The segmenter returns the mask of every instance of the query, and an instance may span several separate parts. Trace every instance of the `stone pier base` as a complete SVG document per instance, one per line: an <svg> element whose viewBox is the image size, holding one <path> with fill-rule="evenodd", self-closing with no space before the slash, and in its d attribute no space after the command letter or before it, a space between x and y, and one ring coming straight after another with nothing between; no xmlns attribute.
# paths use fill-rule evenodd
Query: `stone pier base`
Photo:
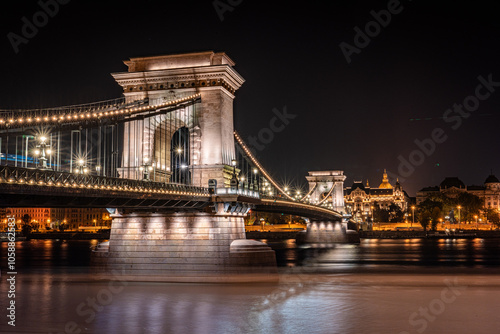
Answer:
<svg viewBox="0 0 500 334"><path fill-rule="evenodd" d="M325 248L334 247L335 244L342 243L359 243L360 241L359 235L357 231L348 229L348 224L337 221L312 221L307 225L307 230L297 234L297 244L321 248Z"/></svg>
<svg viewBox="0 0 500 334"><path fill-rule="evenodd" d="M236 282L277 281L277 267L274 251L263 243L245 239L243 216L202 213L157 213L137 212L120 215L114 215L111 230L109 244L102 244L93 251L92 263L96 273L104 279L108 275L119 275L124 279L136 281L187 282Z"/></svg>

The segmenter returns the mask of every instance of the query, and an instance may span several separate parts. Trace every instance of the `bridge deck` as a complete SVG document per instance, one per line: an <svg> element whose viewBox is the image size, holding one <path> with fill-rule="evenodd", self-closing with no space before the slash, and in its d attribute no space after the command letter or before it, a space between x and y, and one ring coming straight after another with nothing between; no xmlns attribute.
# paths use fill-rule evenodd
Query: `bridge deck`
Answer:
<svg viewBox="0 0 500 334"><path fill-rule="evenodd" d="M1 166L0 171L0 198L0 207L87 207L122 208L151 208L200 209L208 205L210 198L208 189L204 188L184 185L98 176L63 172L6 166Z"/></svg>

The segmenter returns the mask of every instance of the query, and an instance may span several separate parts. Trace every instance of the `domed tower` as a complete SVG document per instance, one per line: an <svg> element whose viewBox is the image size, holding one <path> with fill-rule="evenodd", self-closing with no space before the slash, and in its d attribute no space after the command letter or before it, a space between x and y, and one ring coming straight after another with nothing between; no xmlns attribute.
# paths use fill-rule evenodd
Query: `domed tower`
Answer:
<svg viewBox="0 0 500 334"><path fill-rule="evenodd" d="M392 189L393 187L389 182L387 174L386 169L384 169L383 178L382 182L379 187L381 189Z"/></svg>
<svg viewBox="0 0 500 334"><path fill-rule="evenodd" d="M492 174L488 176L484 183L486 188L487 189L491 190L496 191L500 190L500 182L496 176L492 175Z"/></svg>

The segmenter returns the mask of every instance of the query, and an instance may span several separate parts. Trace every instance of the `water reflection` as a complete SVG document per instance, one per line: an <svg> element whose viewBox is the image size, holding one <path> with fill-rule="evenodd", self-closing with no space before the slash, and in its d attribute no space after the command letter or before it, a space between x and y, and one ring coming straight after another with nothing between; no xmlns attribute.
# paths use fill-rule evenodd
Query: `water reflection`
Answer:
<svg viewBox="0 0 500 334"><path fill-rule="evenodd" d="M459 278L467 288L429 327L426 333L482 333L495 324L497 310L493 307L500 296L500 289L496 276L487 274L498 273L500 248L499 243L493 239L448 240L407 239L403 240L364 240L358 245L338 245L332 249L299 248L293 241L271 244L275 248L280 266L281 280L279 284L235 284L231 285L146 283L96 282L88 274L90 247L95 242L49 241L29 241L17 243L17 260L19 264L16 301L18 325L14 329L1 322L0 331L11 333L62 333L69 326L82 333L289 333L417 333L408 321L410 315L439 297L447 279ZM8 290L4 280L0 286L0 295L5 296ZM2 243L2 254L6 253L6 243ZM6 264L3 255L2 269ZM427 268L438 268L437 272Z"/></svg>
<svg viewBox="0 0 500 334"><path fill-rule="evenodd" d="M336 270L340 268L345 272L351 270L355 272L377 268L396 268L393 266L444 267L472 267L476 268L487 267L496 267L500 265L500 245L496 239L403 239L399 240L383 239L363 239L359 245L345 245L339 244L331 249L303 249L290 242L274 243L268 243L276 251L278 266L287 267L308 265L312 263L321 267Z"/></svg>
<svg viewBox="0 0 500 334"><path fill-rule="evenodd" d="M358 271L363 269L384 266L410 265L423 267L430 266L448 266L491 267L500 266L500 243L495 239L403 239L399 240L383 239L363 239L359 245L338 244L333 249L311 248L299 247L292 239L280 242L267 242L275 251L278 264L280 268L289 268L316 265L329 266L333 269L342 266L344 270L351 269ZM46 240L16 241L16 264L18 268L29 272L49 270L63 272L87 272L90 261L90 248L96 244L98 240L84 241ZM7 243L1 243L3 255L7 250ZM7 261L6 257L2 257L2 268L6 267Z"/></svg>
<svg viewBox="0 0 500 334"><path fill-rule="evenodd" d="M20 269L31 271L52 269L50 270L59 270L64 268L68 270L85 267L88 267L90 260L90 246L97 244L97 240L77 241L57 240L38 240L20 241L16 242L16 266ZM7 243L3 242L1 246L4 255L7 250ZM2 268L5 268L7 261L6 257L2 257Z"/></svg>
<svg viewBox="0 0 500 334"><path fill-rule="evenodd" d="M118 333L123 334L160 333L319 333L400 333L404 331L418 333L408 320L410 315L439 297L445 285L444 280L450 276L423 276L416 273L384 275L304 275L294 282L289 281L275 285L253 285L249 284L225 285L138 283L128 283L110 298L103 298L109 288L108 283L85 282L46 273L38 275L20 275L17 318L19 322L15 329L0 323L0 331L11 333L62 333L66 327L82 333ZM500 290L496 283L496 277L482 277L480 283L470 280L460 284L469 285L453 304L445 305L448 309L429 325L428 333L484 333L495 324L497 310L493 307L500 296ZM5 285L1 284L1 293L5 294Z"/></svg>
<svg viewBox="0 0 500 334"><path fill-rule="evenodd" d="M284 285L230 285L162 284L128 283L120 293L113 294L111 299L104 298L103 290L109 289L107 284L88 281L84 283L61 279L53 280L56 276L47 273L38 275L20 275L17 319L23 319L16 328L11 329L2 324L0 328L2 332L45 333L59 333L70 327L82 333L118 333L122 334L157 333L299 333L303 332L322 333L331 333L332 326L339 330L350 332L354 325L349 315L356 306L356 299L349 298L350 290L340 285L321 285L302 282L303 289L291 291L292 286L299 286L289 282ZM281 299L283 292L289 293Z"/></svg>

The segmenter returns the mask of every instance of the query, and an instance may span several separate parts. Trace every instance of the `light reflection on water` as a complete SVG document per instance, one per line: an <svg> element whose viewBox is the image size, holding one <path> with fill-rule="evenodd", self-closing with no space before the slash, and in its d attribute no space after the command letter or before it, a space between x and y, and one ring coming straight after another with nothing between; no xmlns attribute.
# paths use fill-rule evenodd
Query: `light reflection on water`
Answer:
<svg viewBox="0 0 500 334"><path fill-rule="evenodd" d="M409 316L439 298L446 285L443 280L458 277L467 289L429 324L424 333L485 333L496 324L500 291L498 276L490 274L498 272L500 247L495 239L447 240L408 239L404 240L365 240L359 245L338 245L331 250L299 249L290 241L274 245L280 264L282 283L274 285L260 284L209 285L197 284L127 283L114 282L113 291L106 282L94 282L88 277L89 247L96 242L44 241L16 242L19 271L16 284L17 325L14 329L1 321L0 332L13 333L60 333L73 322L82 333L341 333L417 333L418 327L410 325ZM7 286L3 277L0 292L2 299L7 293ZM2 256L2 269L5 269L5 256ZM88 305L93 301L97 304L94 309ZM6 244L2 243L2 255L6 250Z"/></svg>

